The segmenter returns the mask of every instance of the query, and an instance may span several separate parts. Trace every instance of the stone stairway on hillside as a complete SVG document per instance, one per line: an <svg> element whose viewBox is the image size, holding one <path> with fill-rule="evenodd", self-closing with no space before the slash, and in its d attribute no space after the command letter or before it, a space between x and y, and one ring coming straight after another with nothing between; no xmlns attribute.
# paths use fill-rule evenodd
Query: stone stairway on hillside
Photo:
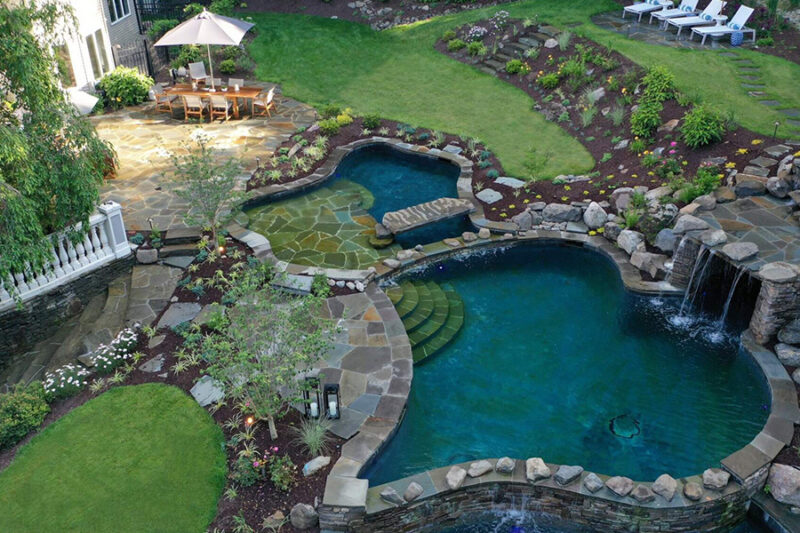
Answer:
<svg viewBox="0 0 800 533"><path fill-rule="evenodd" d="M528 36L518 36L515 41L508 43L504 43L503 47L489 53L479 59L475 67L488 74L493 75L500 71L505 71L506 63L514 59L524 59L529 49L539 49L550 36L540 33L536 33Z"/></svg>
<svg viewBox="0 0 800 533"><path fill-rule="evenodd" d="M413 359L416 364L437 353L450 343L459 334L464 322L464 304L454 288L441 286L431 281L407 281L398 286L389 288L386 292L399 314L407 331L412 348Z"/></svg>

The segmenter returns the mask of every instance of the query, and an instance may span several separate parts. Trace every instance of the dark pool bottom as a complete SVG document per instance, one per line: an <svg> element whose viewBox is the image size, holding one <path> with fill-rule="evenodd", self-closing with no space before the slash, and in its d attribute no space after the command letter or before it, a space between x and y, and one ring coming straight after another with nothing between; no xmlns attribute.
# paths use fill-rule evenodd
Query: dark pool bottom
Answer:
<svg viewBox="0 0 800 533"><path fill-rule="evenodd" d="M452 286L464 300L466 321L459 337L440 354L415 369L407 413L398 431L366 473L372 486L434 468L480 458L508 456L521 459L537 456L558 464L581 464L586 470L648 482L665 472L677 478L702 472L749 442L761 430L768 414L768 391L761 372L736 341L713 344L689 331L671 326L668 317L681 302L669 302L657 308L651 300L625 292L615 266L599 253L579 248L522 246L457 260L450 260L409 275Z"/></svg>

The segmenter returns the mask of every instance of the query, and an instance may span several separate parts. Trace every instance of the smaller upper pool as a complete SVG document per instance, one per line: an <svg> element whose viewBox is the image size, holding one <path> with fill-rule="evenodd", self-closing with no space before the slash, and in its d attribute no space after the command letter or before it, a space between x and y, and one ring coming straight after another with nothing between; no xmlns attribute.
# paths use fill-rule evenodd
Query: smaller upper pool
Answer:
<svg viewBox="0 0 800 533"><path fill-rule="evenodd" d="M407 248L436 241L471 229L465 217L437 223L400 235L395 244L382 250L374 249L369 242L375 225L386 213L440 198L457 196L456 182L460 172L459 167L448 162L417 154L407 154L384 144L372 144L355 150L343 159L330 179L315 189L247 210L251 229L268 237L275 255L281 260L305 265L342 268L364 268L395 253L400 247Z"/></svg>

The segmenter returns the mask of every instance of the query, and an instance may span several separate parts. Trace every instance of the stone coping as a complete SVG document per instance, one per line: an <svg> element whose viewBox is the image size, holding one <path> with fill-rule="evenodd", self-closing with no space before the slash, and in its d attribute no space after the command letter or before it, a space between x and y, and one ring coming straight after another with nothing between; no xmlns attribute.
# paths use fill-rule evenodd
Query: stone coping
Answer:
<svg viewBox="0 0 800 533"><path fill-rule="evenodd" d="M681 508L699 505L728 496L733 493L745 489L737 483L729 482L721 491L704 488L702 497L696 501L689 500L683 493L683 487L690 482L703 486L703 480L701 475L676 479L677 489L671 502L658 494L651 502L638 502L629 495L621 497L604 486L594 493L587 489L583 482L592 472L584 471L570 483L562 485L553 478L561 464L546 463L551 473L549 477L535 481L528 480L526 476L526 460L515 460L514 471L510 474L497 473L494 468L498 458L487 459L494 469L485 474L474 478L467 475L461 487L452 490L448 485L446 477L451 468L458 467L468 471L473 461L448 466L431 470L374 487L370 487L367 492L366 509L367 514L379 513L397 506L382 500L379 493L389 487L394 488L401 496L411 482L416 482L423 488L423 492L415 502L444 493L466 489L477 485L492 484L517 484L575 493L598 500L624 504L634 507L659 508ZM604 483L611 477L600 474L594 474ZM650 489L654 483L640 483L634 481L634 486L642 485Z"/></svg>
<svg viewBox="0 0 800 533"><path fill-rule="evenodd" d="M639 270L630 263L627 254L603 237L564 231L542 230L529 230L515 235L503 236L493 234L487 239L478 238L472 241L465 241L463 237L447 241L453 243L458 242L458 247L447 244L442 241L422 246L422 251L414 251L410 258L400 261L396 269L382 263L374 265L377 281L387 280L411 269L450 257L479 252L483 250L495 249L525 244L574 246L588 249L601 254L616 265L626 290L642 295L681 295L685 292L664 281L653 282L642 280Z"/></svg>

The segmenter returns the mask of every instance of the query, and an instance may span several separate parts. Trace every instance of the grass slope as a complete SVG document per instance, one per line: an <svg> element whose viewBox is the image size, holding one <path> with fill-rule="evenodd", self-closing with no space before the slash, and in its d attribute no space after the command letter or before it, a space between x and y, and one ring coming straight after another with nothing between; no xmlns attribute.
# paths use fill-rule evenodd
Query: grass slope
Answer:
<svg viewBox="0 0 800 533"><path fill-rule="evenodd" d="M472 68L446 58L433 49L434 42L448 28L489 17L501 7L492 7L434 19L381 32L351 22L303 16L268 13L252 13L259 32L251 47L259 78L281 83L286 94L315 105L332 102L350 106L363 113L376 112L388 118L482 139L499 157L510 175L525 175L524 163L526 151L534 145L540 153L554 153L545 174L585 172L593 166L591 157L578 142L531 109L532 102L524 93ZM620 9L612 0L586 0L574 3L561 0L529 0L501 6L517 18L538 16L540 21L567 28L616 50L643 66L665 64L676 74L678 87L687 94L715 104L732 115L742 125L763 135L771 135L776 119L784 125L786 118L776 110L757 104L742 86L733 62L715 51L677 49L640 43L594 26L589 18L599 12ZM753 61L759 67L769 97L782 101L782 107L800 107L800 65L754 51L740 50L740 55Z"/></svg>
<svg viewBox="0 0 800 533"><path fill-rule="evenodd" d="M111 532L171 531L184 533L205 531L216 512L216 504L224 485L226 468L222 433L211 417L180 389L158 384L115 388L71 412L48 427L21 450L17 458L0 476L0 532L59 532L78 531Z"/></svg>

